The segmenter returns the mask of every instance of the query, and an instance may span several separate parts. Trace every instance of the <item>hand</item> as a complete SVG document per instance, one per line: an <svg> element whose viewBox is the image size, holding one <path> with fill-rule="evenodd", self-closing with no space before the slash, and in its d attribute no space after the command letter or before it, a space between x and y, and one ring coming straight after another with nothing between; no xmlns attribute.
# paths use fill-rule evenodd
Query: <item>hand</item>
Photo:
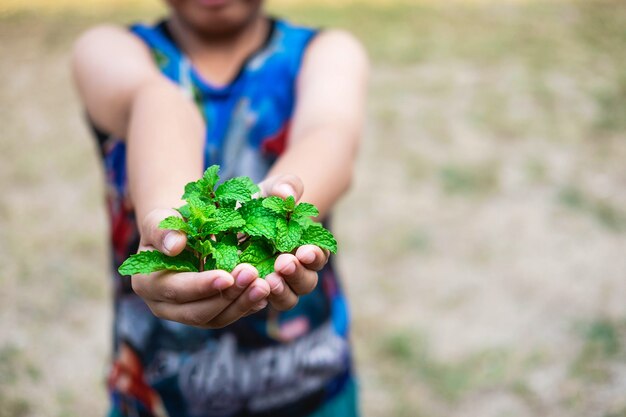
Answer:
<svg viewBox="0 0 626 417"><path fill-rule="evenodd" d="M260 310L267 305L270 292L269 283L259 278L257 270L249 264L240 264L230 273L220 270L205 271L200 273L161 271L145 275L141 274L132 276L132 289L144 300L155 316L202 328L221 328L245 316ZM156 209L147 214L141 226L141 239L139 250L157 250L167 255L174 256L182 252L186 245L186 236L181 232L161 229L157 226L166 216L179 215L175 210Z"/></svg>
<svg viewBox="0 0 626 417"><path fill-rule="evenodd" d="M313 291L317 285L318 279L318 273L328 261L329 252L312 245L305 245L298 248L294 254L283 253L276 259L274 267L276 271L264 277L271 290L269 301L276 310L287 310L293 308L299 300L299 296L307 294ZM304 187L302 182L297 176L285 174L271 177L259 184L262 195L267 196L273 195L285 198L291 195L298 201L302 196Z"/></svg>

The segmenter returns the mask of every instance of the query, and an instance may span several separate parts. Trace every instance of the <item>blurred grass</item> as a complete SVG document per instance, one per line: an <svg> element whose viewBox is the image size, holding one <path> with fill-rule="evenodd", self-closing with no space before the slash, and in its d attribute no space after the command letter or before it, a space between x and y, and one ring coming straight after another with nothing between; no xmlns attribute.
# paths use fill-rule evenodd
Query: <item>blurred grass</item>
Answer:
<svg viewBox="0 0 626 417"><path fill-rule="evenodd" d="M388 357L397 368L409 370L409 381L404 381L410 386L422 384L447 403L452 404L458 402L463 396L472 391L485 390L493 387L504 388L510 383L512 363L510 352L495 349L477 352L455 361L442 361L433 356L432 350L424 336L417 334L412 329L405 329L400 332L384 336L381 348L381 357Z"/></svg>

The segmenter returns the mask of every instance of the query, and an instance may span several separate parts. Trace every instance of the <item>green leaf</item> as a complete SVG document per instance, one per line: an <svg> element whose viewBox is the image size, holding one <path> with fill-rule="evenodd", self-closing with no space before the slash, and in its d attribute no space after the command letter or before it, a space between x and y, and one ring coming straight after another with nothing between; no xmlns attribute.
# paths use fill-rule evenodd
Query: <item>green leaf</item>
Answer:
<svg viewBox="0 0 626 417"><path fill-rule="evenodd" d="M237 236L237 232L232 231L234 232L223 232L216 236L218 242L223 243L230 245L238 245L239 241L238 237Z"/></svg>
<svg viewBox="0 0 626 417"><path fill-rule="evenodd" d="M165 270L192 272L198 272L193 255L184 252L179 255L174 257L170 257L154 250L152 251L143 251L136 254L132 255L118 268L118 272L122 275L147 274L158 271Z"/></svg>
<svg viewBox="0 0 626 417"><path fill-rule="evenodd" d="M251 196L255 188L259 190L249 177L237 177L229 180L220 185L216 190L215 193L217 200L221 202L226 201L231 201L246 202L251 200Z"/></svg>
<svg viewBox="0 0 626 417"><path fill-rule="evenodd" d="M185 191L182 197L183 199L188 200L193 197L199 197L210 198L219 179L218 170L219 172L219 166L213 165L205 171L202 178L194 182L191 182L185 185Z"/></svg>
<svg viewBox="0 0 626 417"><path fill-rule="evenodd" d="M260 278L264 278L271 273L275 271L274 265L278 255L276 254L258 263L253 265L257 269Z"/></svg>
<svg viewBox="0 0 626 417"><path fill-rule="evenodd" d="M302 235L302 228L298 222L294 221L288 221L285 219L279 218L276 222L277 231L276 242L276 246L278 250L285 253L290 252L297 247L299 241Z"/></svg>
<svg viewBox="0 0 626 417"><path fill-rule="evenodd" d="M274 212L258 203L254 204L255 199L253 201L242 206L238 211L246 223L245 224L242 231L251 236L262 236L272 240L276 238L276 215Z"/></svg>
<svg viewBox="0 0 626 417"><path fill-rule="evenodd" d="M245 225L245 221L237 211L229 208L219 208L215 213L214 217L209 221L205 223L201 230L203 234L215 234L232 229L239 228Z"/></svg>
<svg viewBox="0 0 626 417"><path fill-rule="evenodd" d="M232 245L220 242L218 242L215 247L213 255L216 262L216 268L231 272L239 262L238 249L236 245Z"/></svg>
<svg viewBox="0 0 626 417"><path fill-rule="evenodd" d="M305 217L315 217L319 215L319 211L318 210L313 204L307 203L300 203L295 207L294 212L294 216Z"/></svg>
<svg viewBox="0 0 626 417"><path fill-rule="evenodd" d="M159 225L159 228L163 229L179 231L186 233L190 232L189 226L182 218L175 216L170 216L161 221Z"/></svg>
<svg viewBox="0 0 626 417"><path fill-rule="evenodd" d="M188 219L191 215L189 203L184 205L176 209L183 217L184 218Z"/></svg>
<svg viewBox="0 0 626 417"><path fill-rule="evenodd" d="M295 211L294 210L295 206L295 198L292 196L288 196L284 201L284 209L289 212Z"/></svg>
<svg viewBox="0 0 626 417"><path fill-rule="evenodd" d="M200 240L193 238L195 239L188 239L188 241L191 241L190 246L199 253L202 258L212 254L214 250L213 244L214 242L209 239L204 240Z"/></svg>
<svg viewBox="0 0 626 417"><path fill-rule="evenodd" d="M220 231L229 229L234 228L241 227L245 225L245 221L237 211L232 209L218 209L216 213L215 221L220 224Z"/></svg>
<svg viewBox="0 0 626 417"><path fill-rule="evenodd" d="M189 214L188 219L188 223L194 226L198 230L202 230L207 222L214 220L215 216L216 208L212 203L198 196L190 196L187 203Z"/></svg>
<svg viewBox="0 0 626 417"><path fill-rule="evenodd" d="M206 169L203 175L202 180L204 180L204 185L207 187L208 191L213 191L220 178L218 174L219 170L219 165L212 165Z"/></svg>
<svg viewBox="0 0 626 417"><path fill-rule="evenodd" d="M218 269L216 266L216 262L214 258L212 257L207 257L205 261L204 269L205 271Z"/></svg>
<svg viewBox="0 0 626 417"><path fill-rule="evenodd" d="M335 252L338 246L331 233L312 220L320 214L314 205L307 203L297 204L293 195L285 199L275 196L253 199L252 195L259 192L259 187L248 177L232 178L219 185L219 166L213 165L206 170L201 178L186 185L183 197L187 203L177 209L182 217L172 216L165 219L159 224L160 228L184 232L187 236L187 251L176 257L168 257L155 251L145 252L131 256L120 268L120 273L130 274L151 272L166 269L185 271L198 271L200 259L205 259L204 269L222 269L230 271L240 262L248 262L255 266L263 278L274 270L275 259L282 252L292 252L298 245L313 244Z"/></svg>
<svg viewBox="0 0 626 417"><path fill-rule="evenodd" d="M279 197L275 196L269 196L271 197L264 198L262 202L263 207L265 207L273 211L278 214L282 214L285 213L285 204L284 200Z"/></svg>
<svg viewBox="0 0 626 417"><path fill-rule="evenodd" d="M298 242L297 246L300 246L308 244L315 245L323 249L326 249L333 253L337 253L337 243L332 233L319 224L315 224L310 226L303 232L299 242Z"/></svg>
<svg viewBox="0 0 626 417"><path fill-rule="evenodd" d="M317 225L318 223L314 221L311 217L307 217L299 216L292 215L292 221L297 221L295 222L299 223L303 230L304 230L313 225Z"/></svg>
<svg viewBox="0 0 626 417"><path fill-rule="evenodd" d="M196 181L198 182L191 182L186 184L184 188L184 193L181 197L186 200L192 197L198 197L202 195L202 190L200 186L200 181Z"/></svg>
<svg viewBox="0 0 626 417"><path fill-rule="evenodd" d="M260 189L258 185L253 182L249 177L243 177L248 180L246 183L248 189L252 195L259 193L260 193Z"/></svg>
<svg viewBox="0 0 626 417"><path fill-rule="evenodd" d="M254 266L258 270L260 278L263 278L274 271L274 264L278 255L275 251L272 245L260 239L258 240L253 240L250 244L241 254L239 260L242 263L248 263Z"/></svg>

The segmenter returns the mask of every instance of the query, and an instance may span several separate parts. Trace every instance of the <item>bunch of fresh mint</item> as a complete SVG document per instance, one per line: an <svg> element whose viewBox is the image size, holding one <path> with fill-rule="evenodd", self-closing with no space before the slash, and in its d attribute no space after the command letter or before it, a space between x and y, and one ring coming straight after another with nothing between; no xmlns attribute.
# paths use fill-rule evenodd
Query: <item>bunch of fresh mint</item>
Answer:
<svg viewBox="0 0 626 417"><path fill-rule="evenodd" d="M162 270L197 272L215 269L231 271L240 263L248 263L256 267L261 278L274 271L274 263L279 253L287 253L305 244L312 244L336 254L337 244L332 234L320 224L313 220L319 213L314 205L307 203L296 204L293 196L285 199L276 196L253 198L260 190L249 177L236 177L217 185L219 181L219 166L213 165L207 169L201 179L187 184L182 198L188 203L177 209L182 217L172 216L165 219L158 226L163 229L181 231L187 235L187 246L181 254L171 257L156 251L143 251L130 256L117 270L123 275L144 274Z"/></svg>

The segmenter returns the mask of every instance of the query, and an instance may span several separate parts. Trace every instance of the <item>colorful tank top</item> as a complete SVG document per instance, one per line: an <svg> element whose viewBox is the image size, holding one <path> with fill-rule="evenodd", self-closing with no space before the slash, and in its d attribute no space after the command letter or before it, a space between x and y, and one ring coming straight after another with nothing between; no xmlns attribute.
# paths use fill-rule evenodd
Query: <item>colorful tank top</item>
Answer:
<svg viewBox="0 0 626 417"><path fill-rule="evenodd" d="M348 318L346 304L331 263L320 273L319 286L310 294L302 297L294 309L282 313L268 308L221 329L205 330L156 318L140 298L132 292L129 279L118 275L117 268L126 257L137 250L139 238L133 211L129 203L126 173L125 143L96 129L106 173L108 210L110 216L115 295L114 338L114 357L108 381L112 407L109 416L229 417L234 416L304 416L331 400L350 379L351 360L348 339ZM202 80L163 23L152 26L136 25L130 29L149 47L160 70L195 101L206 122L205 165L221 164L224 180L234 176L247 175L257 182L261 181L285 147L295 101L295 83L305 48L317 32L278 20L272 20L271 29L263 46L248 58L233 81L224 87L215 87Z"/></svg>

